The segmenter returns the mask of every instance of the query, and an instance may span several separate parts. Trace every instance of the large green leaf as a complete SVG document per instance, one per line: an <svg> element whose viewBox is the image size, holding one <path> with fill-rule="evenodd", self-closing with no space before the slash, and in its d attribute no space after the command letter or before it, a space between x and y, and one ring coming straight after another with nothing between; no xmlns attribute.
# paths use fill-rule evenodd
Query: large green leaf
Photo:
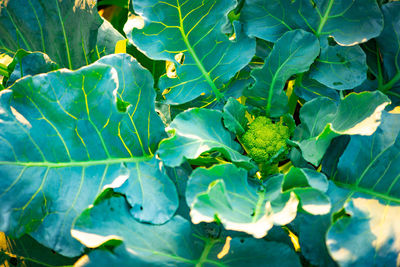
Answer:
<svg viewBox="0 0 400 267"><path fill-rule="evenodd" d="M323 96L335 101L339 101L340 98L338 92L335 90L325 86L314 80L309 77L309 75L304 75L296 79L295 90L296 95L301 98L307 101L309 101L313 99L318 97Z"/></svg>
<svg viewBox="0 0 400 267"><path fill-rule="evenodd" d="M189 179L186 194L186 200L191 209L190 215L193 223L206 222L213 222L217 217L227 230L243 231L257 238L264 237L274 225L282 225L290 223L295 217L297 212L297 207L300 202L303 209L314 214L323 214L329 212L330 206L329 200L323 194L328 188L326 176L311 170L292 168L287 175L279 175L268 180L265 187L255 183L247 183L247 172L243 169L238 168L231 164L215 165L211 169L198 168L194 170Z"/></svg>
<svg viewBox="0 0 400 267"><path fill-rule="evenodd" d="M332 180L339 186L349 190L347 199L348 203L344 206L347 216L343 216L332 225L327 235L327 245L333 258L340 264L344 266L375 266L379 265L386 266L395 266L399 264L400 242L400 231L398 220L400 209L400 152L400 115L383 113L381 125L372 136L351 136L350 141L340 158Z"/></svg>
<svg viewBox="0 0 400 267"><path fill-rule="evenodd" d="M262 265L273 266L300 266L299 260L294 251L289 248L286 244L248 238L233 238L227 247L227 251L218 258L218 254L222 251L225 242L224 238L213 238L193 228L190 223L181 217L176 216L164 225L156 226L139 223L130 216L129 208L122 197L113 197L103 200L92 208L85 210L77 220L72 231L72 235L88 247L95 248L105 244L113 246L112 251L98 249L91 252L78 263L85 266L172 266L244 266L258 266ZM123 240L123 244L118 244L117 240Z"/></svg>
<svg viewBox="0 0 400 267"><path fill-rule="evenodd" d="M229 98L225 106L224 107L223 119L225 127L231 131L233 133L239 136L243 134L246 131L248 122L246 117L245 116L246 108L240 103L235 99L231 97L232 98Z"/></svg>
<svg viewBox="0 0 400 267"><path fill-rule="evenodd" d="M98 30L97 43L97 52L101 55L99 56L106 54L104 55L113 54L115 51L115 47L118 41L126 39L113 27L111 23L106 20L103 19L103 22Z"/></svg>
<svg viewBox="0 0 400 267"><path fill-rule="evenodd" d="M12 71L10 76L7 81L7 86L11 85L17 80L27 75L34 75L42 73L50 72L50 71L58 69L58 65L54 62L45 54L41 52L28 52L20 48L15 54L12 62L9 67Z"/></svg>
<svg viewBox="0 0 400 267"><path fill-rule="evenodd" d="M323 97L317 98L306 103L302 108L300 112L300 118L302 123L297 129L294 138L302 152L303 158L317 166L320 162L330 144L332 139L340 135L372 135L379 125L382 112L385 107L391 102L385 95L378 91L375 92L351 93L341 100L338 106L330 99Z"/></svg>
<svg viewBox="0 0 400 267"><path fill-rule="evenodd" d="M330 182L326 194L329 198L332 205L332 209L328 214L322 215L314 215L302 213L298 214L293 224L299 239L299 243L302 255L312 264L316 266L325 266L333 267L337 266L330 255L326 243L326 235L332 222L332 216L343 208L343 205L347 198L349 193L347 190L338 188L333 182Z"/></svg>
<svg viewBox="0 0 400 267"><path fill-rule="evenodd" d="M18 49L22 48L29 51L41 51L48 55L53 60L63 67L74 69L89 63L88 56L90 52L95 50L98 30L102 23L94 1L54 0L45 2L37 0L8 0L0 2L0 50L10 53L15 53Z"/></svg>
<svg viewBox="0 0 400 267"><path fill-rule="evenodd" d="M195 108L196 109L190 109L177 115L170 126L170 131L173 136L162 141L159 148L158 153L167 166L175 167L183 163L185 159L197 159L203 152L214 151L219 151L224 157L237 164L252 167L250 163L250 158L244 156L240 153L242 149L238 143L234 141L232 135L222 126L222 113L216 110L211 110Z"/></svg>
<svg viewBox="0 0 400 267"><path fill-rule="evenodd" d="M339 90L345 90L352 89L363 83L367 77L367 71L366 56L363 50L358 45L349 47L342 47L337 45L333 46L329 46L327 39L321 37L320 41L321 45L321 53L318 59L317 59L310 72L310 77L327 86Z"/></svg>
<svg viewBox="0 0 400 267"><path fill-rule="evenodd" d="M381 12L375 0L356 0L352 1L342 0L300 0L296 1L286 0L249 0L244 6L241 17L244 22L246 31L250 35L274 42L285 32L295 29L303 29L314 33L321 41L322 53L313 68L312 77L326 86L342 90L351 89L362 83L366 77L365 72L367 67L365 61L365 55L360 47L344 47L337 45L334 40L328 45L327 37L331 35L340 45L351 46L364 42L379 35L383 27L383 20Z"/></svg>
<svg viewBox="0 0 400 267"><path fill-rule="evenodd" d="M400 3L398 2L386 3L382 8L384 16L385 22L385 26L381 35L376 39L378 44L380 53L382 54L384 70L388 82L383 89L387 90L391 89L394 85L400 86L400 59L399 55L400 51Z"/></svg>
<svg viewBox="0 0 400 267"><path fill-rule="evenodd" d="M18 239L12 239L5 236L4 233L0 232L0 262L1 266L7 267L12 266L18 266L41 267L45 266L49 267L54 266L69 266L73 265L77 258L70 258L62 256L56 253L52 250L40 244L31 237L29 235L25 235Z"/></svg>
<svg viewBox="0 0 400 267"><path fill-rule="evenodd" d="M128 55L119 54L103 58L103 63L96 63L76 71L62 70L24 78L16 82L10 89L1 92L0 121L0 200L2 204L0 208L0 229L13 237L29 233L41 243L65 255L78 255L81 249L80 245L70 237L70 227L73 219L92 202L103 187L119 187L124 181L129 180L128 188L135 189L126 193L135 211L140 205L144 210L135 214L141 220L158 222L173 214L172 210L177 198L173 183L164 176L155 172L153 154L160 140L164 135L164 128L154 109L155 92L152 88L153 82L151 74L138 65L136 61ZM173 194L165 197L167 208L152 203L155 195L165 194ZM129 195L138 193L133 185L136 181L148 191L141 197ZM126 111L119 109L121 103L128 104ZM149 168L146 176L138 173ZM160 217L148 214L152 212L159 213ZM118 66L117 70L110 66Z"/></svg>
<svg viewBox="0 0 400 267"><path fill-rule="evenodd" d="M400 186L399 179L399 171L400 165L396 163L399 161L399 149L400 141L399 137L400 127L400 115L396 114L388 114L384 112L382 118L382 122L379 128L372 136L360 136L358 135L352 136L350 141L344 152L341 156L333 178L336 183L346 187L347 184L349 190L365 189L366 193L370 193L377 197L389 198L387 200L398 202L400 197L400 192L398 186Z"/></svg>
<svg viewBox="0 0 400 267"><path fill-rule="evenodd" d="M192 100L203 94L207 95L214 94L219 98L223 97L221 91L226 83L241 69L249 63L255 52L255 40L249 38L243 34L241 25L235 22L235 37L233 41L221 30L227 22L227 13L236 7L236 1L228 0L194 0L186 1L169 0L165 1L147 0L133 0L134 11L144 18L145 25L143 29L134 29L127 35L140 50L145 51L146 55L153 59L162 60L169 60L175 64L176 72L176 78L169 78L165 75L161 77L159 87L163 90L168 89L166 96L167 102L171 104L181 104Z"/></svg>
<svg viewBox="0 0 400 267"><path fill-rule="evenodd" d="M286 95L283 90L286 82L291 76L297 73L301 73L307 71L318 55L320 51L319 43L315 36L302 30L296 30L285 33L275 44L271 52L267 58L262 69L256 69L252 71L252 75L256 81L255 83L246 93L249 103L261 107L265 107L267 115L274 117L278 117L284 114L288 109L288 100Z"/></svg>
<svg viewBox="0 0 400 267"><path fill-rule="evenodd" d="M379 8L375 0L355 0L351 1L345 0L295 0L246 0L243 8L241 12L241 18L244 22L246 32L251 36L255 36L269 41L274 42L284 33L291 30L300 28L315 33L318 37L323 36L332 36L336 41L342 45L353 45L364 42L379 35L383 27L383 19Z"/></svg>

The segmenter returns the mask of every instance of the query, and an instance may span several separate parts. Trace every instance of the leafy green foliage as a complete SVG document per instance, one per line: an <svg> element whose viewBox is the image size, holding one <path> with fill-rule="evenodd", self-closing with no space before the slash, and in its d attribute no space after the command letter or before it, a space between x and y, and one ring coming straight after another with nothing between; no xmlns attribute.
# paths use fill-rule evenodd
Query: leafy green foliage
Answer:
<svg viewBox="0 0 400 267"><path fill-rule="evenodd" d="M105 243L114 248L112 253L104 249L92 251L89 255L89 260L82 260L83 266L92 266L121 263L121 264L154 266L158 265L199 266L207 265L230 266L243 266L244 263L250 266L257 266L261 262L269 262L271 266L281 266L282 262L282 256L286 256L282 263L288 266L300 266L298 257L286 244L248 238L234 238L230 243L229 253L220 260L217 256L222 249L225 240L221 237L217 238L206 234L190 225L190 223L178 215L164 225L154 226L139 223L131 217L125 201L120 197L113 197L103 200L94 207L83 212L76 222L72 232L73 236L89 247L95 248ZM120 244L115 240L124 240L124 245ZM247 259L249 253L254 257ZM101 223L93 224L93 220Z"/></svg>
<svg viewBox="0 0 400 267"><path fill-rule="evenodd" d="M317 38L310 33L300 30L286 32L276 43L261 69L256 69L252 71L252 75L257 82L245 93L249 99L249 103L266 109L267 116L277 117L281 116L288 111L288 101L283 89L287 80L294 74L303 72L308 70L310 66L317 56L320 48Z"/></svg>
<svg viewBox="0 0 400 267"><path fill-rule="evenodd" d="M132 179L143 187L142 179L154 185L149 186L152 198L158 189L163 191L170 187L169 201L175 202L173 195L176 191L171 181L167 180L154 182L152 175L142 176L134 174L142 168L155 168L151 165L141 164L151 159L152 153L163 135L164 130L161 123L149 101L154 101L155 94L151 89L153 82L150 75L131 58L124 55L116 55L101 59L108 66L100 62L74 72L63 70L26 78L18 81L9 89L1 92L1 123L4 130L1 134L1 152L2 160L0 166L1 176L7 178L1 180L2 213L8 218L2 225L2 230L13 236L19 236L25 233L30 233L41 242L66 255L79 255L79 244L70 237L69 231L72 221L81 210L91 203L104 186L118 187L122 179ZM147 202L148 194L131 202L132 206L143 205L144 213L149 209L155 209L154 205ZM118 98L131 104L124 113L118 110L117 105ZM126 90L121 75L135 79L135 83ZM159 218L139 216L143 220L159 222ZM119 72L110 66L117 65L121 68ZM165 211L162 207L160 216L164 216ZM19 193L19 198L10 197ZM136 68L134 76L131 72Z"/></svg>
<svg viewBox="0 0 400 267"><path fill-rule="evenodd" d="M185 159L197 159L203 152L218 151L227 159L240 165L251 166L249 158L241 154L242 149L238 143L234 141L231 135L227 130L223 128L222 119L222 113L216 110L198 109L190 109L179 114L170 125L173 136L162 141L159 148L158 153L162 160L169 166L175 167L181 165Z"/></svg>
<svg viewBox="0 0 400 267"><path fill-rule="evenodd" d="M315 165L319 165L322 158L332 139L340 135L370 135L374 133L380 122L382 111L390 102L388 98L383 94L379 92L365 92L358 94L350 94L340 102L338 106L332 101L326 98L318 98L306 103L301 110L300 117L303 123L297 128L300 142L297 142L299 147L302 151L303 156L306 160Z"/></svg>
<svg viewBox="0 0 400 267"><path fill-rule="evenodd" d="M50 58L56 62L61 66L75 69L89 63L88 57L90 52L94 51L96 46L98 29L101 25L102 21L96 11L94 1L85 0L80 3L72 0L64 1L55 0L50 4L35 0L24 1L20 0L7 0L0 3L0 33L2 37L0 43L0 50L11 54L15 53L18 49L22 48L28 51L40 51L48 54ZM80 22L85 20L85 24Z"/></svg>
<svg viewBox="0 0 400 267"><path fill-rule="evenodd" d="M383 23L382 15L375 0L356 0L351 2L338 0L315 0L311 1L305 0L294 1L290 0L250 0L246 1L241 13L241 17L245 23L247 33L251 36L255 36L268 41L275 42L285 32L295 29L303 29L312 32L318 36L332 36L339 44L348 46L364 42L379 35L382 29Z"/></svg>
<svg viewBox="0 0 400 267"><path fill-rule="evenodd" d="M327 188L327 181L325 176L314 171L293 168L287 175L279 175L268 180L265 186L254 183L247 183L247 172L230 164L216 165L209 169L197 168L192 174L188 182L186 196L187 202L191 209L190 215L194 223L214 221L214 216L229 230L243 231L258 238L264 237L273 225L282 225L287 224L295 218L298 204L312 214L323 214L329 212L330 206L329 200L323 194ZM314 206L310 209L308 206L311 199Z"/></svg>
<svg viewBox="0 0 400 267"><path fill-rule="evenodd" d="M0 263L57 266L74 263L78 266L345 266L395 266L399 265L400 149L400 2L388 0L139 0L93 1L54 0L49 2L34 0L5 0L0 2L0 229L0 242Z"/></svg>
<svg viewBox="0 0 400 267"><path fill-rule="evenodd" d="M181 104L194 99L203 94L214 94L219 98L223 97L221 91L224 85L241 69L248 64L254 54L255 46L255 41L244 35L240 24L235 24L236 40L231 40L220 30L227 22L226 14L235 7L235 2L230 0L216 1L202 1L198 0L188 1L180 1L170 0L166 1L145 0L133 2L134 11L144 18L145 26L142 30L135 29L127 35L132 38L133 42L151 58L159 60L168 60L174 63L177 77L169 79L165 74L160 81L160 89L169 90L166 96L169 104Z"/></svg>

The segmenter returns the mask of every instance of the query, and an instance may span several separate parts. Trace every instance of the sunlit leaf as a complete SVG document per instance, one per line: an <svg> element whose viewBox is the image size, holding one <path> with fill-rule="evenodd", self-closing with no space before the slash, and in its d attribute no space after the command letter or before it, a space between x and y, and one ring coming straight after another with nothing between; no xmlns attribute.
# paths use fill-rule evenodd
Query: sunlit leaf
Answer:
<svg viewBox="0 0 400 267"><path fill-rule="evenodd" d="M168 88L168 92L165 96L169 104L181 104L192 100L203 94L208 95L212 94L218 98L222 97L221 89L237 72L249 63L255 52L255 40L245 36L239 23L235 22L235 39L231 40L222 30L228 19L227 15L236 5L235 1L227 0L216 1L210 0L199 0L183 1L169 0L165 1L145 0L135 0L132 5L136 13L143 17L145 25L143 29L134 28L128 35L136 46L152 59L161 60L167 60L175 63L177 77L172 79L165 76L161 77L159 86L162 91ZM176 56L182 54L181 60L177 60Z"/></svg>
<svg viewBox="0 0 400 267"><path fill-rule="evenodd" d="M152 155L163 135L164 128L154 109L155 93L152 88L153 81L150 74L140 66L130 56L121 54L104 58L103 61L74 71L64 69L46 74L27 77L16 82L10 89L1 92L0 121L0 177L0 195L1 205L0 229L13 237L28 233L41 243L64 255L75 256L81 253L82 246L70 237L70 227L74 218L94 200L104 187L118 188L128 179L130 188L136 182L150 188L142 198L130 197L131 191L126 193L135 210L140 204L144 210L136 215L139 219L151 222L164 221L173 214L173 205L177 206L177 198L173 183L157 174L142 177L136 173L144 168L155 169ZM171 208L159 210L159 206L154 206L151 199L155 195L164 193L173 194L168 197ZM120 111L118 104L121 100L129 104L124 112ZM153 181L155 176L162 180ZM147 214L155 212L158 216ZM118 66L117 70L110 66Z"/></svg>
<svg viewBox="0 0 400 267"><path fill-rule="evenodd" d="M228 250L223 257L218 257L225 244L225 238L213 238L197 230L187 221L180 216L176 216L164 225L157 226L139 223L130 216L129 209L122 197L114 197L104 200L93 207L83 212L76 222L72 231L73 236L89 247L94 248L106 244L113 246L112 251L101 249L94 250L80 260L79 265L90 266L108 265L113 266L120 265L155 266L165 265L180 266L205 266L209 265L228 266L259 266L268 262L268 266L300 266L299 260L294 251L289 248L286 244L248 238L233 238L230 242ZM116 242L114 246L112 240L123 240L123 245Z"/></svg>

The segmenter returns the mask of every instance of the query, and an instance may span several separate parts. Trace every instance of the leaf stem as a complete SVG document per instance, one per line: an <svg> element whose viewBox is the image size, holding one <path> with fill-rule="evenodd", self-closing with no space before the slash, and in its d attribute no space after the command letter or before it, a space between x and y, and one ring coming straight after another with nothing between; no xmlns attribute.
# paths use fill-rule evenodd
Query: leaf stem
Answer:
<svg viewBox="0 0 400 267"><path fill-rule="evenodd" d="M205 68L204 67L201 61L192 47L184 31L183 22L180 6L178 6L180 25L179 29L181 33L183 39L187 47L189 52L193 58L196 64L200 70L207 82L210 86L217 99L218 100L223 99L224 95L220 92L212 80L209 74Z"/></svg>
<svg viewBox="0 0 400 267"><path fill-rule="evenodd" d="M220 240L207 239L206 241L205 239L205 246L199 259L195 266L198 267L202 267L203 265L207 260L207 258L211 250L215 243L216 243Z"/></svg>
<svg viewBox="0 0 400 267"><path fill-rule="evenodd" d="M302 73L298 75L297 76L293 83L288 85L287 92L289 108L289 113L293 115L295 113L298 100L298 96L294 93L296 87L301 85L301 84L303 77L304 74Z"/></svg>
<svg viewBox="0 0 400 267"><path fill-rule="evenodd" d="M400 94L393 92L389 91L387 92L386 93L386 94L394 96L400 98Z"/></svg>
<svg viewBox="0 0 400 267"><path fill-rule="evenodd" d="M378 82L378 88L383 88L383 81L382 68L381 63L379 49L377 45L376 50L376 52L378 73L378 78L377 76Z"/></svg>
<svg viewBox="0 0 400 267"><path fill-rule="evenodd" d="M392 88L396 83L400 81L400 70L389 82L385 84L378 88L382 88L382 90L380 91L386 92Z"/></svg>
<svg viewBox="0 0 400 267"><path fill-rule="evenodd" d="M9 74L7 66L1 63L0 64L0 75L4 76L8 78L9 76Z"/></svg>
<svg viewBox="0 0 400 267"><path fill-rule="evenodd" d="M63 167L75 167L80 166L82 167L98 165L108 165L125 163L136 162L141 162L149 160L154 156L145 155L144 156L128 158L109 158L102 160L85 161L81 161L59 162L60 163L44 161L40 162L30 162L4 161L0 161L0 166L5 165L17 166L38 167L60 168Z"/></svg>
<svg viewBox="0 0 400 267"><path fill-rule="evenodd" d="M325 11L324 15L321 19L321 21L318 27L316 35L317 35L318 38L320 36L323 29L329 17L329 15L333 6L334 2L334 0L330 0L328 6L327 10Z"/></svg>

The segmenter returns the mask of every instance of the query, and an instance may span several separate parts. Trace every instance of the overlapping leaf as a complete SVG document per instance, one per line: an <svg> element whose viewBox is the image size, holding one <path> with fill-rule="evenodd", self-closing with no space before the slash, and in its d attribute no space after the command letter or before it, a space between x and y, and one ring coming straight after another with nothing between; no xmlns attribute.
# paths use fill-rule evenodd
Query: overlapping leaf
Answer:
<svg viewBox="0 0 400 267"><path fill-rule="evenodd" d="M328 184L325 176L317 172L305 169L292 168L288 174L274 177L269 179L264 187L247 182L247 172L243 169L238 168L231 164L215 165L209 169L199 168L194 170L188 182L186 197L187 202L191 209L190 215L193 223L206 222L213 222L216 216L226 229L245 232L257 238L263 237L275 225L282 225L290 223L295 217L297 212L297 207L300 202L303 209L313 214L324 214L330 211L330 203L323 193L327 190Z"/></svg>
<svg viewBox="0 0 400 267"><path fill-rule="evenodd" d="M169 104L181 104L192 100L203 94L207 95L214 94L219 98L223 97L220 91L229 80L241 69L249 63L255 52L255 40L249 38L243 34L241 25L235 22L235 37L232 41L222 30L227 22L227 15L229 11L235 8L236 1L226 0L193 0L189 1L177 0L160 1L152 0L134 0L133 5L134 11L144 18L145 24L144 29L134 29L128 35L139 49L143 51L152 59L167 60L175 64L176 72L176 78L168 78L165 74L160 80L159 86L162 90L169 89L165 96Z"/></svg>
<svg viewBox="0 0 400 267"><path fill-rule="evenodd" d="M251 72L256 82L245 94L248 98L249 103L266 109L266 113L273 117L278 117L284 114L288 109L288 100L286 95L283 90L286 82L291 76L297 73L301 73L307 71L318 55L320 50L319 44L317 38L313 35L302 30L295 30L285 34L277 41L265 62L264 66L260 69L256 69Z"/></svg>
<svg viewBox="0 0 400 267"><path fill-rule="evenodd" d="M49 58L46 54L39 52L30 53L20 48L15 54L12 62L9 67L12 71L10 76L7 81L7 86L11 86L15 81L27 75L34 75L42 73L50 72L50 71L58 69L58 65Z"/></svg>
<svg viewBox="0 0 400 267"><path fill-rule="evenodd" d="M28 51L41 51L48 55L53 61L57 62L60 66L74 69L90 63L88 56L90 52L95 50L98 30L102 23L101 17L97 14L97 9L94 1L85 0L79 2L71 0L54 0L45 2L36 0L7 0L0 3L0 50L10 53L15 53L18 49L22 48Z"/></svg>
<svg viewBox="0 0 400 267"><path fill-rule="evenodd" d="M313 66L310 72L310 78L314 79L328 87L340 90L346 90L355 88L364 82L367 77L367 71L366 56L364 52L359 46L343 47L337 45L333 46L329 46L327 39L320 39L321 47L321 54Z"/></svg>
<svg viewBox="0 0 400 267"><path fill-rule="evenodd" d="M389 114L385 112L382 115L382 122L373 135L369 136L354 135L349 138L350 142L343 142L345 149L339 149L339 153L331 150L330 161L337 162L337 167L333 166L333 170L325 169L332 174L331 178L341 189L346 194L340 193L345 196L345 211L340 218L331 225L327 234L327 244L331 257L340 264L346 266L373 266L377 265L394 266L398 263L400 231L397 221L400 201L399 162L399 152L400 114ZM332 164L326 161L327 167ZM344 147L340 143L335 146Z"/></svg>
<svg viewBox="0 0 400 267"><path fill-rule="evenodd" d="M190 109L177 115L170 126L171 132L173 136L168 139L162 141L159 148L158 153L167 166L175 167L181 165L185 159L197 159L203 152L216 151L220 152L224 157L237 164L247 166L251 168L250 158L244 156L240 153L242 149L238 143L234 141L232 135L222 126L222 113L216 110L197 109Z"/></svg>
<svg viewBox="0 0 400 267"><path fill-rule="evenodd" d="M296 79L295 90L296 95L303 99L307 101L309 101L315 98L322 96L326 97L334 101L339 101L340 97L337 91L323 85L312 79L307 75L305 75L300 78Z"/></svg>
<svg viewBox="0 0 400 267"><path fill-rule="evenodd" d="M295 138L305 160L315 165L319 164L329 145L332 139L340 135L372 135L379 125L382 112L385 107L390 104L390 100L383 94L378 92L364 92L359 94L353 93L345 97L338 105L330 99L323 97L317 98L306 103L302 108L300 112L300 118L302 123L297 129Z"/></svg>
<svg viewBox="0 0 400 267"><path fill-rule="evenodd" d="M73 236L89 247L94 248L106 243L115 246L112 252L100 249L92 251L88 256L83 258L79 263L85 266L109 266L122 265L155 266L165 265L178 266L206 266L210 265L225 266L259 266L264 263L270 266L300 266L299 260L295 253L286 244L248 238L233 238L225 249L223 249L225 240L221 238L213 238L193 229L190 223L178 215L164 225L156 226L138 223L130 215L126 202L120 197L112 197L102 201L93 207L87 210L78 218L72 231ZM117 240L123 240L123 244L118 244Z"/></svg>
<svg viewBox="0 0 400 267"><path fill-rule="evenodd" d="M1 206L0 229L12 236L19 236L28 232L41 243L65 255L71 256L80 254L81 245L70 237L70 227L73 219L92 202L103 187L118 187L128 179L127 187L133 190L126 193L134 210L142 208L141 212L135 212L135 216L140 220L160 222L165 220L172 215L177 205L176 191L172 182L161 173L155 171L156 160L152 159L152 155L164 133L164 127L154 111L154 103L155 93L152 88L153 81L150 74L128 55L114 55L103 59L102 63L97 63L75 71L61 70L22 79L16 82L10 89L1 92L0 121L0 177L0 196ZM154 196L165 194L167 209L154 204ZM147 190L140 198L137 194L139 184ZM124 111L118 108L120 102L129 104ZM147 168L146 175L141 176L140 172ZM117 70L110 66L118 66Z"/></svg>
<svg viewBox="0 0 400 267"><path fill-rule="evenodd" d="M366 79L365 72L366 68L364 52L359 47L354 45L364 42L379 35L383 27L383 17L375 0L358 0L354 1L338 0L316 0L312 1L304 0L295 1L285 0L252 0L246 1L241 14L241 18L244 22L246 31L250 36L255 36L275 43L281 35L288 31L295 29L303 29L313 33L320 38L322 51L321 56L313 68L312 77L327 86L337 89L351 89L362 83ZM327 36L331 36L341 45L355 47L342 47L336 44L330 45L327 40Z"/></svg>
<svg viewBox="0 0 400 267"><path fill-rule="evenodd" d="M236 100L233 98L229 98L224 108L223 118L225 127L233 133L239 136L243 134L246 130L247 124L247 120L245 116L246 108Z"/></svg>
<svg viewBox="0 0 400 267"><path fill-rule="evenodd" d="M294 1L290 0L247 0L241 12L241 18L245 23L246 32L251 36L255 36L268 41L274 42L285 32L295 29L303 29L315 33L318 37L323 36L333 36L337 42L343 45L352 45L364 42L379 35L382 30L383 24L383 19L379 8L375 0L356 0L352 1L342 0L298 0Z"/></svg>
<svg viewBox="0 0 400 267"><path fill-rule="evenodd" d="M337 187L331 180L326 194L329 198L332 205L331 211L327 214L321 215L314 215L302 213L299 213L291 225L292 226L299 239L299 244L301 248L302 255L312 264L316 266L326 266L333 267L337 265L330 255L326 243L326 235L332 223L333 215L341 210L349 194L347 190Z"/></svg>
<svg viewBox="0 0 400 267"><path fill-rule="evenodd" d="M383 60L384 71L388 82L385 86L384 90L388 90L395 86L400 87L400 55L399 57L400 49L400 3L396 2L385 4L382 8L384 16L385 22L385 26L381 35L376 39L379 46L380 53L382 54Z"/></svg>

